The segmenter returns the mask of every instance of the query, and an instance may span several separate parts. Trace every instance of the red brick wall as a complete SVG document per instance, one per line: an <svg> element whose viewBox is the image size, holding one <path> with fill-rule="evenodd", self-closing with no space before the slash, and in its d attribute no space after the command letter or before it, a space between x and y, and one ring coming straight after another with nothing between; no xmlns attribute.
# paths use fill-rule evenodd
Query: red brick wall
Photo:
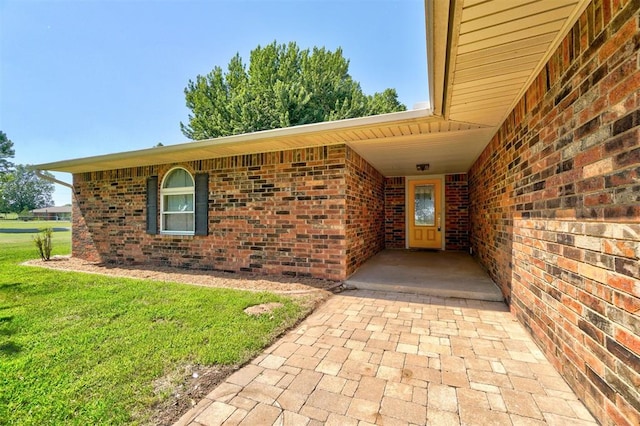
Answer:
<svg viewBox="0 0 640 426"><path fill-rule="evenodd" d="M86 174L77 174L73 176L74 188L72 210L72 250L73 256L86 260L103 262L117 259L121 262L132 262L141 255L140 248L137 244L138 239L130 240L131 236L145 233L146 176L157 175L157 167L141 167L133 169L126 169Z"/></svg>
<svg viewBox="0 0 640 426"><path fill-rule="evenodd" d="M640 200L640 58L639 1L593 1L512 112L469 173L470 196L471 242L474 251L511 302L511 309L598 420L604 424L640 425Z"/></svg>
<svg viewBox="0 0 640 426"><path fill-rule="evenodd" d="M114 263L139 263L166 264L183 267L320 277L339 280L346 277L347 231L345 181L357 179L352 176L355 163L350 162L348 172L346 165L346 147L342 145L280 152L230 157L176 164L88 173L74 175L73 255L77 257ZM149 235L145 233L146 209L146 178L156 174L162 182L163 175L175 165L183 166L191 172L209 172L209 236ZM352 242L355 251L354 260L367 253Z"/></svg>
<svg viewBox="0 0 640 426"><path fill-rule="evenodd" d="M404 249L406 246L406 220L405 197L405 177L391 177L385 179L385 217L384 221L385 225L385 247L391 249Z"/></svg>
<svg viewBox="0 0 640 426"><path fill-rule="evenodd" d="M456 174L446 175L444 180L445 190L445 246L446 250L456 250L469 251L469 192L466 172L461 174Z"/></svg>
<svg viewBox="0 0 640 426"><path fill-rule="evenodd" d="M383 176L353 150L347 147L346 156L346 185L345 189L347 202L346 235L347 251L347 277L351 274L369 258L384 248L385 240L384 204L385 200L384 185L385 181Z"/></svg>

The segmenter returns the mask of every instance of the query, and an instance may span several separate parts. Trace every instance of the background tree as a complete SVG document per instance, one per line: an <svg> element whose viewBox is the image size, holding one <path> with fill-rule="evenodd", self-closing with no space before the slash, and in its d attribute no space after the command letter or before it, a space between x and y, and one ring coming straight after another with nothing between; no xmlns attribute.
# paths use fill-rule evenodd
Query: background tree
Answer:
<svg viewBox="0 0 640 426"><path fill-rule="evenodd" d="M1 213L3 218L4 217L6 213L10 213L10 211L9 206L4 197L4 188L6 184L7 184L9 180L8 176L4 175L0 175L0 215Z"/></svg>
<svg viewBox="0 0 640 426"><path fill-rule="evenodd" d="M250 53L250 61L247 69L238 53L230 60L225 73L218 65L206 76L197 75L195 82L190 80L185 90L186 104L191 111L188 125L180 123L181 130L188 138L196 140L325 121L336 120L406 110L405 106L398 101L395 89L388 89L373 95L364 94L359 84L348 73L349 61L344 58L340 47L334 52L321 48L300 50L296 43L278 45L275 41L264 47L259 46Z"/></svg>
<svg viewBox="0 0 640 426"><path fill-rule="evenodd" d="M13 147L13 141L9 140L6 134L2 131L0 131L0 175L6 173L12 169L13 165L10 161L6 160L9 158L13 158L15 154Z"/></svg>
<svg viewBox="0 0 640 426"><path fill-rule="evenodd" d="M53 200L52 195L54 191L54 184L38 177L34 172L24 165L16 165L15 170L8 173L3 182L0 182L0 207L4 207L7 212L12 212L19 213L25 210L31 210L46 207L53 205ZM44 173L50 176L54 176L49 173Z"/></svg>

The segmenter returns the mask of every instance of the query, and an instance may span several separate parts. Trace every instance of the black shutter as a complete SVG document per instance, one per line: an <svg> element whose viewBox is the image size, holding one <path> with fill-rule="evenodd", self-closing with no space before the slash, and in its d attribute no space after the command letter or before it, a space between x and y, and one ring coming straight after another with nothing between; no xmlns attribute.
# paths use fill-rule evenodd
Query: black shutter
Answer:
<svg viewBox="0 0 640 426"><path fill-rule="evenodd" d="M158 176L152 176L147 179L146 215L146 232L149 234L158 234L158 229L157 223L158 217Z"/></svg>
<svg viewBox="0 0 640 426"><path fill-rule="evenodd" d="M208 173L199 173L195 175L195 235L208 235L208 194L209 190L208 185Z"/></svg>

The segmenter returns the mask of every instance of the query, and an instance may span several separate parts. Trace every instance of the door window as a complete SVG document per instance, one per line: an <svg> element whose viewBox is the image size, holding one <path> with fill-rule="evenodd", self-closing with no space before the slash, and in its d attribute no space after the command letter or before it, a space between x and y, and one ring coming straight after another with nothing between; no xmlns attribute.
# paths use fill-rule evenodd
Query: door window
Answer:
<svg viewBox="0 0 640 426"><path fill-rule="evenodd" d="M414 222L416 226L435 226L435 189L434 185L416 185L414 199L415 204L414 217Z"/></svg>

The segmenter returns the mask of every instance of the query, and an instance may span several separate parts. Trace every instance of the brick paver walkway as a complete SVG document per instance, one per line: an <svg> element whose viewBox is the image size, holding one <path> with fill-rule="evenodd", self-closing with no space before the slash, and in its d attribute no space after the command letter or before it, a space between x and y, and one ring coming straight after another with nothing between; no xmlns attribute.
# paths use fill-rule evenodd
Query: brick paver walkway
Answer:
<svg viewBox="0 0 640 426"><path fill-rule="evenodd" d="M368 425L372 424L495 425L594 425L593 418L502 303L427 297L403 294L359 291L350 291L332 297L298 327L287 334L253 361L229 377L176 424L181 425Z"/></svg>

